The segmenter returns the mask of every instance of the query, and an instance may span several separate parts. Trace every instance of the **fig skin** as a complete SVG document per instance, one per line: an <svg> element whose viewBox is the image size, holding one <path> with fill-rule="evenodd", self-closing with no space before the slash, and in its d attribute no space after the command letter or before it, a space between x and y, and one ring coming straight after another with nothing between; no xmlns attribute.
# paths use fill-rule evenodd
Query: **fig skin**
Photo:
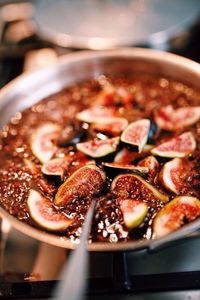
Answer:
<svg viewBox="0 0 200 300"><path fill-rule="evenodd" d="M186 175L184 171L185 170L184 166L186 163L187 162L183 163L183 159L179 158L175 158L170 161L164 164L163 169L162 167L161 171L159 175L159 178L162 183L167 190L178 195L181 191L184 183L183 182L183 176L186 177Z"/></svg>
<svg viewBox="0 0 200 300"><path fill-rule="evenodd" d="M66 217L62 212L56 211L51 202L47 199L42 196L38 191L31 189L29 192L27 203L29 211L30 214L33 220L40 226L45 229L49 231L65 231L69 225L73 222L73 220Z"/></svg>
<svg viewBox="0 0 200 300"><path fill-rule="evenodd" d="M126 164L111 162L103 162L102 164L105 168L109 170L109 168L112 172L116 172L115 171L119 173L120 171L120 173L124 172L125 173L129 172L134 173L145 176L149 171L148 167L139 166L135 166L130 164Z"/></svg>
<svg viewBox="0 0 200 300"><path fill-rule="evenodd" d="M56 145L54 143L59 135L62 128L58 125L53 123L46 123L42 125L35 129L31 136L30 142L30 146L33 153L38 159L42 164L45 163L52 158L57 149Z"/></svg>
<svg viewBox="0 0 200 300"><path fill-rule="evenodd" d="M155 121L159 127L159 128L170 131L175 131L179 129L181 129L194 124L200 119L200 106L198 107L184 107L176 109L173 108L172 105L167 105L169 106L162 107L157 111L155 113Z"/></svg>
<svg viewBox="0 0 200 300"><path fill-rule="evenodd" d="M55 198L54 202L56 206L63 207L75 200L79 198L82 199L94 196L100 193L104 185L106 178L105 174L104 173L100 168L95 165L88 165L82 167L76 171L69 177L67 179L59 188L55 197Z"/></svg>
<svg viewBox="0 0 200 300"><path fill-rule="evenodd" d="M165 157L173 158L178 157L185 157L187 156L195 150L196 146L196 142L194 136L191 132L186 132L176 137L172 138L165 142L152 149L151 152L154 155Z"/></svg>
<svg viewBox="0 0 200 300"><path fill-rule="evenodd" d="M161 201L163 203L167 202L170 198L168 196L163 194L160 192L152 185L138 175L134 174L123 174L125 175L120 175L114 178L114 179L111 185L111 189L114 194L116 194L117 197L121 199L132 198L139 200L143 200L148 202L150 201L151 202L157 200Z"/></svg>
<svg viewBox="0 0 200 300"><path fill-rule="evenodd" d="M150 120L148 119L142 119L138 120L129 124L127 128L122 132L121 139L122 142L130 145L134 148L136 148L139 153L140 153L146 144L148 139L148 136L150 128Z"/></svg>
<svg viewBox="0 0 200 300"><path fill-rule="evenodd" d="M178 229L185 224L185 219L190 222L194 220L200 216L200 200L197 198L189 196L179 196L175 198L170 202L163 207L157 214L153 222L153 233L154 237L159 238L168 234Z"/></svg>
<svg viewBox="0 0 200 300"><path fill-rule="evenodd" d="M125 225L127 226L125 227L132 229L139 226L142 222L147 214L148 210L148 207L146 203L144 202L132 199L126 199L120 201L120 208L122 212Z"/></svg>

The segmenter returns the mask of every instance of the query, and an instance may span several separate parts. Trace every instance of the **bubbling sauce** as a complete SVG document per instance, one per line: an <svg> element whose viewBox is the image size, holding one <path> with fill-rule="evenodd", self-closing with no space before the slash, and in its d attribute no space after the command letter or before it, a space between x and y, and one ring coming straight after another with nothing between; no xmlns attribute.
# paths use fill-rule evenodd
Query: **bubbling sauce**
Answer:
<svg viewBox="0 0 200 300"><path fill-rule="evenodd" d="M34 189L51 202L53 207L73 221L65 230L56 234L68 238L75 243L80 236L83 220L93 198L97 201L96 208L94 215L90 239L96 241L114 242L141 239L148 239L153 237L153 221L158 211L167 204L157 199L141 199L148 205L148 211L137 226L127 226L120 204L123 200L114 193L111 188L113 179L118 175L132 172L104 167L101 163L114 161L126 165L142 166L141 161L147 157L152 156L151 149L162 143L189 131L195 139L196 147L190 154L181 159L186 169L181 174L181 186L179 182L178 196L191 196L200 199L200 188L199 184L200 174L200 120L195 121L192 125L187 125L172 131L160 128L155 119L155 112L164 107L172 106L174 110L184 107L198 107L200 103L200 93L181 83L165 78L160 78L142 74L136 74L128 77L112 78L102 75L96 80L90 80L65 89L60 92L40 101L28 109L15 114L9 123L3 127L0 133L0 204L7 211L21 221L43 230L39 224L33 220L27 202L30 189ZM104 106L112 109L117 117L126 119L129 124L141 119L150 119L156 128L150 141L139 154L136 150L120 142L117 148L111 153L102 157L95 158L77 149L77 142L83 143L89 140L105 140L109 138L120 136L121 132L112 132L112 128L104 129L86 121L77 120L77 113L95 107ZM96 196L76 197L63 207L56 206L54 202L55 196L60 186L78 169L91 161L95 162L105 174L106 178L105 184L101 191ZM61 176L53 176L44 174L42 170L42 163L35 154L31 146L31 138L41 126L49 123L58 125L61 129L58 139L51 142L56 145L56 149L51 158L69 157L69 162ZM158 163L155 172L140 176L143 180L155 187L161 193L168 196L170 201L178 195L167 189L161 178L162 166L175 157L156 156ZM134 195L140 195L139 191L129 194L129 199L134 199ZM200 210L196 216L200 216ZM74 139L74 143L69 142Z"/></svg>

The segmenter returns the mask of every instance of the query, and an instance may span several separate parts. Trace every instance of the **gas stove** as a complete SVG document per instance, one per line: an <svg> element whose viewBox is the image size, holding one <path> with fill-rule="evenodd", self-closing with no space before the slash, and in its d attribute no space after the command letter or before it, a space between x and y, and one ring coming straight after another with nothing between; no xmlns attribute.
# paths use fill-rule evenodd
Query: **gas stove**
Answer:
<svg viewBox="0 0 200 300"><path fill-rule="evenodd" d="M182 299L200 299L200 240L198 233L166 248L149 250L108 253L89 253L89 261L88 274L86 274L87 288L84 299L109 299L126 300L133 299L142 300L161 299L165 300ZM59 279L59 273L65 261L69 259L70 251L39 242L18 232L3 219L1 226L1 245L0 268L1 275L0 288L0 299L52 299L52 292ZM21 13L20 17L6 18L9 14L5 4L0 6L0 14L4 16L4 21L1 28L0 61L0 88L8 82L25 71L27 72L33 69L43 67L43 56L49 64L56 60L58 56L80 50L56 46L39 38L33 23L23 15L23 10L26 5L20 9ZM200 62L200 23L195 22L194 26L177 38L170 41L170 51Z"/></svg>

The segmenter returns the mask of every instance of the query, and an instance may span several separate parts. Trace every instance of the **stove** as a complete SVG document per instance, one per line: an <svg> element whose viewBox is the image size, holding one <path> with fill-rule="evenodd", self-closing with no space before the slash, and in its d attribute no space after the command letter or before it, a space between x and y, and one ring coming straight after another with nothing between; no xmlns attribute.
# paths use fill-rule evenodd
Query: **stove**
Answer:
<svg viewBox="0 0 200 300"><path fill-rule="evenodd" d="M119 300L123 299L128 300L132 299L141 300L161 299L165 300L182 299L200 299L200 237L197 233L165 248L157 248L150 250L108 253L89 253L89 259L88 274L86 274L87 287L84 298L96 300L102 299L107 300L114 299ZM11 228L7 221L2 220L1 225L0 285L0 299L52 299L52 292L59 279L59 274L63 264L70 258L70 251L36 241ZM56 46L39 38L34 24L31 19L32 13L27 2L22 3L17 0L17 5L21 5L19 10L9 18L12 1L0 5L0 14L3 20L0 33L0 88L20 74L44 66L44 61L49 64L55 61L57 57L74 51L82 51L76 49L64 48ZM169 51L176 53L200 62L200 22L195 21L193 27L188 31L169 41ZM23 14L28 8L29 14Z"/></svg>

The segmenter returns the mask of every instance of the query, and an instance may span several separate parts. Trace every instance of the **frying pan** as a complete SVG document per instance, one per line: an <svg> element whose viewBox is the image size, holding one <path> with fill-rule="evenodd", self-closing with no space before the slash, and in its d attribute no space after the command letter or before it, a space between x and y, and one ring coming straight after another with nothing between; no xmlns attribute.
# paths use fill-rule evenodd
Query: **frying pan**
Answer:
<svg viewBox="0 0 200 300"><path fill-rule="evenodd" d="M117 50L106 50L97 52L93 51L86 51L78 52L61 57L58 62L50 67L28 74L22 75L5 86L0 92L0 126L5 125L16 112L24 109L32 105L43 98L51 94L59 91L63 88L80 82L80 81L98 77L101 74L111 75L113 74L121 76L122 73L141 72L167 77L177 80L189 85L194 88L199 88L200 76L200 65L188 59L172 54L155 50L136 48L124 48ZM147 248L152 250L160 247L164 247L192 235L200 229L200 218L193 222L170 234L162 238L153 240L144 240L114 243L108 243L96 242L88 244L88 251L118 251L135 250ZM76 248L70 240L32 227L16 219L0 207L0 216L7 219L13 227L26 234L36 239L53 245L70 249Z"/></svg>

